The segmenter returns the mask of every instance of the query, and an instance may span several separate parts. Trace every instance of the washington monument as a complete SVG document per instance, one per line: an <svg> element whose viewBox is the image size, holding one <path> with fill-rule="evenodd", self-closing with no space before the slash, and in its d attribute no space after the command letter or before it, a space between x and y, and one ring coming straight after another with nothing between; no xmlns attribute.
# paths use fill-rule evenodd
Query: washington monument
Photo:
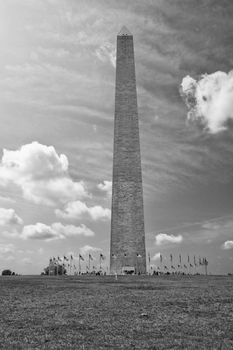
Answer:
<svg viewBox="0 0 233 350"><path fill-rule="evenodd" d="M135 69L134 56L133 36L126 27L123 27L117 37L116 81L115 94L114 146L113 165L112 192L111 242L110 255L110 272L120 274L125 272L146 273L146 261L145 240L144 221L143 198L140 147L138 117L137 99Z"/></svg>

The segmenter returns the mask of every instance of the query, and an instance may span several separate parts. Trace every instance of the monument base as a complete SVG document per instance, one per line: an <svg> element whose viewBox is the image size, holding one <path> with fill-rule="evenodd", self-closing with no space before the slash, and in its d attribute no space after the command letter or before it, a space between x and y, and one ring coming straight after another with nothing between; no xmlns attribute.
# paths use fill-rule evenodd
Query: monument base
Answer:
<svg viewBox="0 0 233 350"><path fill-rule="evenodd" d="M132 275L136 273L135 268L132 266L126 266L122 267L122 274L125 275Z"/></svg>

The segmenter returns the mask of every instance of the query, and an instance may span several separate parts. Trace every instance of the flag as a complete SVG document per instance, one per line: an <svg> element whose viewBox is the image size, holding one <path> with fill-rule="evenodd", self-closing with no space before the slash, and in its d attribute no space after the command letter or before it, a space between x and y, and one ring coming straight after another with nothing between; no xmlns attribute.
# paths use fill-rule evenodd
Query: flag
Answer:
<svg viewBox="0 0 233 350"><path fill-rule="evenodd" d="M79 259L83 261L84 261L84 259L80 253L79 255Z"/></svg>
<svg viewBox="0 0 233 350"><path fill-rule="evenodd" d="M105 259L105 257L101 252L100 254L100 259L103 260Z"/></svg>
<svg viewBox="0 0 233 350"><path fill-rule="evenodd" d="M93 258L91 254L89 254L89 259L92 260L93 260Z"/></svg>
<svg viewBox="0 0 233 350"><path fill-rule="evenodd" d="M170 260L172 264L173 257L171 253L170 255Z"/></svg>
<svg viewBox="0 0 233 350"><path fill-rule="evenodd" d="M160 253L160 263L162 263L162 255Z"/></svg>

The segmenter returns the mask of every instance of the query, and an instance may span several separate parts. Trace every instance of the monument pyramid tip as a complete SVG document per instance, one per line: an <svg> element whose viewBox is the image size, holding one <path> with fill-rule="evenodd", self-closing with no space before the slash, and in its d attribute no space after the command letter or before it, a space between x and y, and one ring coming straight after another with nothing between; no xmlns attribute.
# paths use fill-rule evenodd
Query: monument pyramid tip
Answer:
<svg viewBox="0 0 233 350"><path fill-rule="evenodd" d="M123 26L118 34L118 36L132 36L132 34L128 29L126 26Z"/></svg>

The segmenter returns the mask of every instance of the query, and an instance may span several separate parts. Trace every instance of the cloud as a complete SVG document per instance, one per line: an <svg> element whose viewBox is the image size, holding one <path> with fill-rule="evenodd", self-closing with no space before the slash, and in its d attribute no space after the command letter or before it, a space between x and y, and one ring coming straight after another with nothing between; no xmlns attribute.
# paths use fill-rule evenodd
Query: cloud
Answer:
<svg viewBox="0 0 233 350"><path fill-rule="evenodd" d="M0 178L2 185L6 187L12 184L12 183L19 187L22 191L24 198L37 204L54 205L58 203L65 203L69 201L88 196L83 182L74 182L70 177L68 171L68 159L64 154L58 155L54 147L43 145L37 142L33 142L30 144L23 145L19 150L13 151L4 149L1 163L0 164Z"/></svg>
<svg viewBox="0 0 233 350"><path fill-rule="evenodd" d="M97 247L95 247L88 245L86 245L80 248L80 254L82 255L86 255L87 253L91 253L98 252L102 251L102 249Z"/></svg>
<svg viewBox="0 0 233 350"><path fill-rule="evenodd" d="M112 65L114 67L116 67L116 51L115 47L111 44L107 42L106 42L97 49L96 50L95 52L97 57L103 62L105 62L109 61Z"/></svg>
<svg viewBox="0 0 233 350"><path fill-rule="evenodd" d="M23 264L32 264L33 262L31 258L27 257L26 257L22 259Z"/></svg>
<svg viewBox="0 0 233 350"><path fill-rule="evenodd" d="M37 252L41 255L44 253L44 249L40 247Z"/></svg>
<svg viewBox="0 0 233 350"><path fill-rule="evenodd" d="M16 259L13 255L9 255L3 260L8 261L14 261Z"/></svg>
<svg viewBox="0 0 233 350"><path fill-rule="evenodd" d="M23 220L16 214L14 209L10 209L0 208L0 226L10 226L21 225L23 224Z"/></svg>
<svg viewBox="0 0 233 350"><path fill-rule="evenodd" d="M0 195L0 200L2 201L14 203L17 202L15 200L9 197L3 196Z"/></svg>
<svg viewBox="0 0 233 350"><path fill-rule="evenodd" d="M180 243L184 240L183 239L182 235L179 235L175 236L171 234L171 235L166 234L162 233L159 233L159 234L155 236L156 244L159 245L165 244L168 243Z"/></svg>
<svg viewBox="0 0 233 350"><path fill-rule="evenodd" d="M233 249L233 241L229 240L227 242L226 240L222 246L222 249L227 250Z"/></svg>
<svg viewBox="0 0 233 350"><path fill-rule="evenodd" d="M15 250L15 248L13 244L8 244L0 243L0 254L13 253Z"/></svg>
<svg viewBox="0 0 233 350"><path fill-rule="evenodd" d="M26 239L46 240L47 241L58 239L64 239L69 237L82 235L85 236L94 236L94 232L87 227L83 224L79 226L69 225L64 225L60 223L53 223L52 225L48 225L41 223L37 223L34 225L30 225L24 226L24 227L21 234L21 238Z"/></svg>
<svg viewBox="0 0 233 350"><path fill-rule="evenodd" d="M199 121L209 133L217 133L227 129L227 122L233 119L233 70L228 73L220 71L214 72L216 73L202 75L200 79L196 80L189 76L184 77L181 84L181 94L189 110L187 119L193 121Z"/></svg>
<svg viewBox="0 0 233 350"><path fill-rule="evenodd" d="M220 229L221 228L221 224L215 221L209 221L205 222L202 226L202 228L207 230L211 230L215 231Z"/></svg>
<svg viewBox="0 0 233 350"><path fill-rule="evenodd" d="M160 253L161 252L157 253L150 259L153 261L161 260L160 259Z"/></svg>
<svg viewBox="0 0 233 350"><path fill-rule="evenodd" d="M99 183L97 186L99 190L100 189L102 191L106 192L108 196L111 196L112 192L112 181L104 180L103 183Z"/></svg>
<svg viewBox="0 0 233 350"><path fill-rule="evenodd" d="M73 202L69 202L64 208L64 210L56 209L55 212L58 217L65 219L77 219L82 217L86 215L90 218L95 221L100 220L109 220L111 216L111 210L98 205L97 206L89 207L84 203L80 201L77 201Z"/></svg>

